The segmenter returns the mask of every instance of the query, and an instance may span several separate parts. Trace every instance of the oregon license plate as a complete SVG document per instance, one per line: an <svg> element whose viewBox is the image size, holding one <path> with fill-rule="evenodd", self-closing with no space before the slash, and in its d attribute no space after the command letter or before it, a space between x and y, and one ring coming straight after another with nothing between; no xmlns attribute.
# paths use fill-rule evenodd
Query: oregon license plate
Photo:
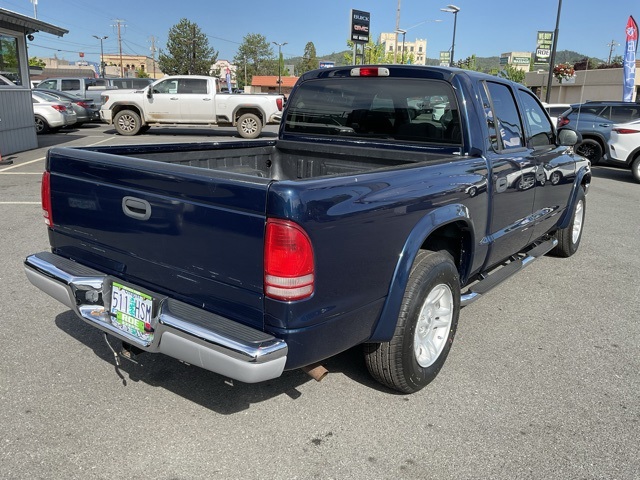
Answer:
<svg viewBox="0 0 640 480"><path fill-rule="evenodd" d="M152 324L154 299L151 296L113 281L112 288L110 313L112 324L121 330L145 342L151 342L153 338L153 329Z"/></svg>

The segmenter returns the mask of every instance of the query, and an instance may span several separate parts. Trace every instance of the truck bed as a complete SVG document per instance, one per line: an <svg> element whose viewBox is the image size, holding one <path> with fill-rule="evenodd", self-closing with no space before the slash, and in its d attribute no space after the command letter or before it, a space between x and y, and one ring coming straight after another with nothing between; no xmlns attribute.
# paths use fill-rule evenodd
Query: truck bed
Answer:
<svg viewBox="0 0 640 480"><path fill-rule="evenodd" d="M410 151L386 150L352 146L302 143L287 141L265 141L258 142L198 143L184 144L101 147L86 148L92 151L157 161L177 165L184 165L223 172L238 173L277 181L309 179L323 176L356 174L378 169L402 166L423 162L450 161L455 150L440 147L433 149L423 148L418 151Z"/></svg>

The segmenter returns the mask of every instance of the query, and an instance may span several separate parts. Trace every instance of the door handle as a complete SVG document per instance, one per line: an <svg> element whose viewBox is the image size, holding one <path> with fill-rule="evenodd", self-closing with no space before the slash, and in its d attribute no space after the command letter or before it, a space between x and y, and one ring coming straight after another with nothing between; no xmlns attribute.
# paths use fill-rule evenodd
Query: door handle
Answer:
<svg viewBox="0 0 640 480"><path fill-rule="evenodd" d="M207 97L202 99L205 101L209 101L213 100L209 97Z"/></svg>
<svg viewBox="0 0 640 480"><path fill-rule="evenodd" d="M135 219L145 221L149 219L151 215L151 207L149 203L145 200L129 196L127 196L122 199L122 208L124 213L128 216Z"/></svg>
<svg viewBox="0 0 640 480"><path fill-rule="evenodd" d="M170 100L178 100L178 97L170 97Z"/></svg>
<svg viewBox="0 0 640 480"><path fill-rule="evenodd" d="M612 126L612 124L604 123L603 124L599 124L600 127L608 127Z"/></svg>

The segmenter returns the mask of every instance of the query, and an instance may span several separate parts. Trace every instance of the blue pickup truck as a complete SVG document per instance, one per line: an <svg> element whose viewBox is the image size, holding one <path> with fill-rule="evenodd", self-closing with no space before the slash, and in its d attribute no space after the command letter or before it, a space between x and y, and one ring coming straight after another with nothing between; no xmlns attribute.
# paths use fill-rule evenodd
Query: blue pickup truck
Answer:
<svg viewBox="0 0 640 480"><path fill-rule="evenodd" d="M42 203L51 249L25 258L27 279L103 333L117 359L149 352L162 353L242 382L257 382L278 377L285 371L300 368L322 377L322 360L361 344L370 374L389 388L408 393L420 390L436 377L453 345L460 309L544 254L569 258L579 247L585 215L585 196L591 180L590 163L572 150L581 137L573 129L556 131L538 99L524 86L479 73L449 68L391 65L339 67L308 72L300 78L289 98L277 139L235 142L50 149L42 182Z"/></svg>

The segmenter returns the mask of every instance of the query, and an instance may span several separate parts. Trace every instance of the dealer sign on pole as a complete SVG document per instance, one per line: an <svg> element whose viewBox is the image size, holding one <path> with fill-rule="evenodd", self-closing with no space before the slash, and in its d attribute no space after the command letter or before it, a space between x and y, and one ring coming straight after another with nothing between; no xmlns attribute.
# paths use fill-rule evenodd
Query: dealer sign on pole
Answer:
<svg viewBox="0 0 640 480"><path fill-rule="evenodd" d="M369 42L370 13L352 9L351 12L351 42L365 44Z"/></svg>

